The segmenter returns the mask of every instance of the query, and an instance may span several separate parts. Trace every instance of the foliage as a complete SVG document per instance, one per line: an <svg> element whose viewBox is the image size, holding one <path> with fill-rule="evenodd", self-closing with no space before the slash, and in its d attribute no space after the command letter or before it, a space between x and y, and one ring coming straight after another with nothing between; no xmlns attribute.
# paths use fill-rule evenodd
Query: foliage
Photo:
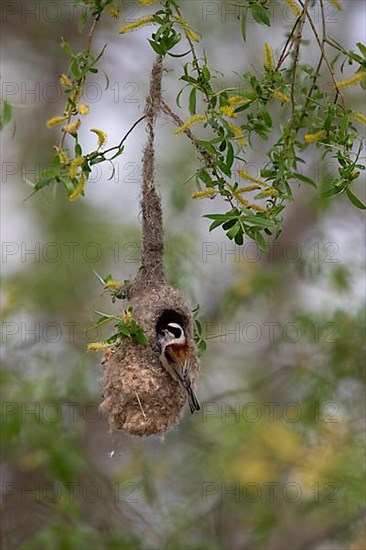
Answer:
<svg viewBox="0 0 366 550"><path fill-rule="evenodd" d="M309 11L316 0L306 0L302 3L285 2L297 17L287 35L280 57L276 61L269 42L263 45L263 68L260 73L248 72L240 76L243 85L215 92L218 70L211 68L205 54L201 59L195 51L200 38L183 17L179 3L174 0L163 0L155 13L122 26L119 33L124 34L148 24L156 26L149 40L152 49L160 56L185 57L189 55L192 59L184 63L180 80L185 84L177 97L177 104L180 108L184 97L191 117L183 123L164 102L163 109L179 127L176 133L185 133L193 141L202 163L194 175L198 190L192 197L213 199L220 195L229 206L227 212L206 215L213 221L209 231L222 226L227 238L242 246L245 236L252 238L263 251L268 250L268 237L277 238L281 231L283 209L293 198L292 186L300 182L317 188L317 182L306 174L306 149L317 147L322 158L333 157L338 164L338 175L321 195L325 199L344 193L356 208L366 209L351 186L366 167L361 161L362 141L355 127L355 122L365 123L365 115L347 108L343 90L352 85L366 86L366 47L358 42L356 51L348 51L328 35L324 4L327 0L320 0L322 31L320 35ZM63 123L61 142L57 145L53 164L34 185L35 192L54 182L64 185L71 201L81 197L94 164L112 161L123 153L125 140L133 129L144 117L139 119L117 145L103 150L107 137L103 130L93 129L98 139L98 148L88 153L84 152L77 133L82 122L80 116L88 115L89 107L81 102L84 84L88 75L98 72L98 65L106 46L95 57L91 52L92 40L97 24L104 10L114 16L118 15L118 2L96 0L76 3L86 5L79 29L84 30L88 11L92 20L85 50L75 54L70 44L63 40L61 46L70 59L69 71L59 77L67 98L64 113L47 121L49 128ZM245 168L249 149L254 147L256 140L269 141L276 133L272 117L280 106L283 119L280 136L268 150L260 174L251 174ZM241 26L244 42L249 12L257 24L270 27L269 1L242 0ZM319 48L319 60L314 65L300 61L307 44L303 37L308 24ZM206 139L196 139L189 128L198 122L204 126ZM335 73L341 74L346 64L355 65L354 76L340 81ZM74 157L64 146L67 134L74 140ZM183 53L173 53L184 37L189 49ZM331 79L331 85L323 87L323 77ZM243 185L242 181L249 181L252 185ZM335 53L332 58L326 48ZM140 2L149 5L157 2Z"/></svg>
<svg viewBox="0 0 366 550"><path fill-rule="evenodd" d="M295 154L307 162L295 177L312 191L311 200L292 202L280 239L265 254L253 243L209 243L217 252L205 258L201 255L208 240L191 202L183 208L169 201L169 194L181 189L181 174L195 169L190 153L184 148L160 165L165 207L167 277L200 305L194 312L197 345L205 352L197 392L203 410L192 417L186 409L179 429L167 433L164 443L158 438L139 440L122 433L111 433L98 407L101 399L95 356L84 351L91 339L105 343L111 335L107 322L111 322L115 339L134 338L133 311L120 312L123 289L139 265L137 224L113 213L90 200L73 205L64 199L64 185L55 186L52 200L43 192L24 204L24 187L16 174L6 187L10 217L22 221L18 228L8 223L14 246L13 257L4 255L3 276L1 414L3 475L2 548L54 548L210 550L225 548L270 549L365 548L364 424L365 386L364 353L365 315L362 304L364 274L361 211L353 209L350 201L329 200L320 195L334 188L357 198L357 182L347 183L360 170L354 125L364 120L357 110L357 98L349 97L344 111L339 96L336 105L323 99L309 100L309 116L294 143ZM220 111L222 90L210 112L199 88L196 93L196 126L188 125L183 132L195 146L210 181L198 180L196 193L205 193L213 207L222 202L209 162L209 151L199 144L219 137L211 125L213 120L237 154L243 138L230 136L225 122L236 122L248 144L277 143L276 127L287 127L291 116L291 71L294 57L287 54L280 70L290 102L273 97L264 105L273 122L266 142L257 132L267 127L259 111L262 95L232 119ZM53 26L32 16L19 42L20 10L15 25L4 23L4 31L13 37L8 53L17 56L18 78L23 82L31 58L49 81L56 67L63 67L63 50L49 53L50 36L59 33ZM32 165L41 158L46 162L50 132L33 135L45 116L44 110L25 105L21 132L5 128L16 161ZM240 26L248 44L248 65L255 60L255 48L263 49L250 32L268 19L268 2L244 1ZM235 201L223 209L223 218L209 218L213 224L223 222L228 233L241 215L246 231L272 218L267 213L244 207ZM302 39L296 73L296 126L303 101L309 86L307 44ZM71 163L57 166L73 192L90 159L84 146L80 156L89 160L75 163L76 182L69 175L76 139L67 133L64 144ZM264 171L276 161L285 174L288 160L274 154L263 163L262 173L251 173L244 161L234 158L232 173L240 167L243 175L273 184ZM268 68L255 71L254 89L246 79L245 90L226 91L226 96L271 93ZM95 8L117 10L122 2L76 2L83 8L81 24L89 26ZM339 83L342 59L351 59L353 68L360 66L365 53L360 44L349 55L326 44L341 55L332 65ZM182 38L165 56L179 65L174 56L186 51L186 28L174 20L169 29ZM92 295L92 310L106 318L92 334L86 322ZM189 118L189 98L195 85L183 80L185 88L178 100ZM222 174L218 161L226 156L218 141L212 144L212 165ZM179 131L184 124L164 101L161 107ZM110 275L99 279L103 290L99 293L91 271L115 274L118 263L118 282ZM337 170L327 174L325 153L336 156ZM310 98L327 91L323 71ZM319 176L314 176L309 167L318 153L321 159ZM206 59L198 56L200 68L206 63L212 79L221 79ZM87 499L86 487L101 490L99 500ZM256 189L242 193L245 198L268 187L248 180ZM65 32L73 45L78 39L70 23ZM297 262L284 252L289 245L299 252ZM265 239L278 228L265 226L260 228ZM236 38L225 28L228 44L237 48ZM342 4L356 16L360 3ZM226 176L224 190L230 194L235 183ZM97 21L108 34L114 21ZM346 26L338 25L333 34L345 37ZM97 259L87 253L89 243L98 249ZM269 210L263 197L249 201ZM240 156L247 160L252 149L249 144ZM198 81L191 63L186 75ZM167 5L145 1L163 12ZM330 136L321 138L326 118ZM302 13L304 2L289 3ZM70 119L85 121L88 115L77 114ZM126 214L126 205L121 204L117 213ZM223 32L219 22L211 34ZM28 40L28 56L24 56L24 40ZM61 250L56 260L50 250ZM18 108L10 104L17 120ZM271 57L266 47L266 66ZM319 182L319 192L310 183Z"/></svg>
<svg viewBox="0 0 366 550"><path fill-rule="evenodd" d="M148 344L148 340L141 327L133 317L132 313L134 308L128 307L121 316L112 315L93 310L99 317L98 321L94 323L89 327L88 331L93 331L112 321L116 321L115 327L116 331L103 342L90 343L88 346L89 351L99 351L106 349L110 346L119 344L126 338L131 339L135 339L137 343L144 346ZM116 299L125 299L125 294L122 283L113 279L110 274L103 278L96 274L98 278L104 286L104 290L110 292L113 304ZM124 284L129 283L126 280Z"/></svg>

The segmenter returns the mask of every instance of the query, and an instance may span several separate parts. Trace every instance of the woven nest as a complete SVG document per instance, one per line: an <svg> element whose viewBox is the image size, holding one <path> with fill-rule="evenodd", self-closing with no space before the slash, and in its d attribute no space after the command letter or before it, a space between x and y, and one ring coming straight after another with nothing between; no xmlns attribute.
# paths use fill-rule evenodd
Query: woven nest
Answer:
<svg viewBox="0 0 366 550"><path fill-rule="evenodd" d="M133 435L148 436L155 434L163 434L170 428L178 424L186 401L186 397L177 382L173 380L160 363L157 342L157 332L170 322L180 323L185 332L190 349L191 379L193 385L199 369L196 347L193 336L193 321L191 312L182 294L177 290L167 285L164 272L164 236L162 218L161 201L154 184L154 121L160 107L161 97L161 78L162 66L160 57L153 66L145 112L147 122L148 142L143 154L143 177L141 201L142 221L142 263L137 277L126 290L126 296L134 318L141 327L149 341L147 346L140 345L134 339L124 339L120 345L106 353L102 362L105 368L102 383L104 398L101 406L109 415L109 424L112 429L123 430Z"/></svg>
<svg viewBox="0 0 366 550"><path fill-rule="evenodd" d="M149 436L155 434L162 434L179 423L186 398L180 387L163 368L159 360L159 354L156 344L156 333L160 325L170 321L177 322L183 326L190 344L192 372L191 381L195 380L199 367L196 348L193 338L192 318L189 308L180 292L166 285L162 285L149 291L130 301L133 311L133 316L141 326L149 341L149 346L141 346L131 339L125 342L106 357L106 370L102 381L105 397L101 407L109 413L110 428L121 429L138 436Z"/></svg>

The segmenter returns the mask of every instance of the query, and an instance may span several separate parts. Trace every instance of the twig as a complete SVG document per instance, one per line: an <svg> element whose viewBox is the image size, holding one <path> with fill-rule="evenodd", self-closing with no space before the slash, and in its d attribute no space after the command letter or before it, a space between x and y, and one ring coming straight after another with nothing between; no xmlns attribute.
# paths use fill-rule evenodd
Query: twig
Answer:
<svg viewBox="0 0 366 550"><path fill-rule="evenodd" d="M326 36L326 25L324 8L324 4L323 0L320 0L321 13L322 21L322 41L324 45L324 43Z"/></svg>
<svg viewBox="0 0 366 550"><path fill-rule="evenodd" d="M276 67L276 71L278 70L284 61L287 57L289 53L289 52L286 53L287 48L294 34L296 28L300 20L300 16L299 16L296 21L286 42L283 49Z"/></svg>
<svg viewBox="0 0 366 550"><path fill-rule="evenodd" d="M139 397L137 393L135 391L135 395L139 404L141 411L144 417L145 419L146 417L146 415L144 411Z"/></svg>
<svg viewBox="0 0 366 550"><path fill-rule="evenodd" d="M201 68L198 62L198 58L196 54L195 49L193 42L187 33L185 33L186 37L191 49L192 55L194 62L195 68L198 74L199 78L203 77ZM203 90L208 104L210 104L210 97L205 87L203 87ZM177 6L175 6L176 12L181 19L182 20L184 19L183 18L179 9Z"/></svg>
<svg viewBox="0 0 366 550"><path fill-rule="evenodd" d="M99 12L94 19L88 34L87 46L86 51L89 54L91 49L93 37L96 25L100 18L101 14L101 12Z"/></svg>
<svg viewBox="0 0 366 550"><path fill-rule="evenodd" d="M128 137L138 124L146 118L146 115L143 115L134 123L123 137L118 145L112 147L102 152L101 155L104 156L105 154L117 149L121 149L122 146Z"/></svg>
<svg viewBox="0 0 366 550"><path fill-rule="evenodd" d="M192 142L196 148L198 153L207 161L208 165L212 167L212 163L213 155L212 155L197 143L197 139L189 128L183 131ZM161 103L161 107L163 112L170 117L173 122L177 127L181 127L184 123L182 119L175 113L171 109L163 99L162 99Z"/></svg>
<svg viewBox="0 0 366 550"><path fill-rule="evenodd" d="M319 47L322 53L332 79L337 93L336 99L340 97L342 102L342 106L344 106L344 95L340 88L339 90L334 71L327 57L323 43L320 39L318 32L312 19L307 10L304 8L306 15L307 19L308 19ZM299 0L300 4L303 6L302 0Z"/></svg>
<svg viewBox="0 0 366 550"><path fill-rule="evenodd" d="M85 51L86 54L89 55L91 50L94 33L97 24L100 18L101 14L101 12L99 12L95 17L93 21L88 34L86 50ZM82 76L77 82L76 87L77 91L79 88L85 80L85 76ZM66 136L66 132L64 132L61 139L59 147L61 150ZM70 122L72 116L72 112L70 111L68 115L67 121L67 125ZM68 101L66 105L67 107L68 103Z"/></svg>
<svg viewBox="0 0 366 550"><path fill-rule="evenodd" d="M300 44L301 42L303 29L306 17L307 9L309 0L305 0L305 4L303 8L303 11L300 17L299 22L299 26L297 35L295 48L294 55L294 60L292 77L291 82L291 96L292 118L296 117L295 116L295 86L296 74L299 56Z"/></svg>

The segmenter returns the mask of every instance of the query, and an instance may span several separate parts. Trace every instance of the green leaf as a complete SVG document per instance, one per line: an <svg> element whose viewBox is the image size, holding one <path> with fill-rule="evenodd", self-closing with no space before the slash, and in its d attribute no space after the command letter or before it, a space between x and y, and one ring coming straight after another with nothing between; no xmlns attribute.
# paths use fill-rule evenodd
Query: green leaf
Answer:
<svg viewBox="0 0 366 550"><path fill-rule="evenodd" d="M135 338L138 343L138 344L146 346L148 343L148 339L141 329L135 334Z"/></svg>
<svg viewBox="0 0 366 550"><path fill-rule="evenodd" d="M215 229L223 224L222 220L217 220L215 221L211 224L209 228L209 232L213 231Z"/></svg>
<svg viewBox="0 0 366 550"><path fill-rule="evenodd" d="M292 175L291 173L291 178L293 178L297 179L314 187L317 188L317 184L310 178L299 173L293 173Z"/></svg>
<svg viewBox="0 0 366 550"><path fill-rule="evenodd" d="M100 156L96 157L94 159L90 160L90 166L97 164L106 160L103 156Z"/></svg>
<svg viewBox="0 0 366 550"><path fill-rule="evenodd" d="M65 39L61 38L61 47L65 52L67 55L72 56L73 54L72 49L69 43L63 40Z"/></svg>
<svg viewBox="0 0 366 550"><path fill-rule="evenodd" d="M250 7L254 20L260 24L268 26L270 26L269 10L260 4L256 2L257 3L253 3Z"/></svg>
<svg viewBox="0 0 366 550"><path fill-rule="evenodd" d="M148 41L152 47L155 52L159 55L164 55L165 52L163 48L158 44L154 41L150 39L148 39Z"/></svg>
<svg viewBox="0 0 366 550"><path fill-rule="evenodd" d="M202 216L209 219L213 219L215 221L210 225L209 230L210 232L221 225L225 224L226 223L231 219L234 224L237 219L237 215L227 214L210 214Z"/></svg>
<svg viewBox="0 0 366 550"><path fill-rule="evenodd" d="M180 108L181 108L180 99L181 95L185 88L184 86L179 92L176 97L176 105Z"/></svg>
<svg viewBox="0 0 366 550"><path fill-rule="evenodd" d="M108 344L112 344L116 342L119 338L120 335L117 333L113 335L106 340L107 345Z"/></svg>
<svg viewBox="0 0 366 550"><path fill-rule="evenodd" d="M266 125L270 128L272 128L272 120L269 113L264 107L265 106L261 106L260 110L260 114L262 117Z"/></svg>
<svg viewBox="0 0 366 550"><path fill-rule="evenodd" d="M336 195L343 193L345 191L345 187L343 186L335 186L326 191L321 194L321 198L329 198Z"/></svg>
<svg viewBox="0 0 366 550"><path fill-rule="evenodd" d="M223 224L223 228L226 232L227 231L234 226L237 222L237 218L236 218L229 220L224 223Z"/></svg>
<svg viewBox="0 0 366 550"><path fill-rule="evenodd" d="M208 65L204 65L202 69L202 73L204 78L206 82L209 82L211 78L211 74L207 66Z"/></svg>
<svg viewBox="0 0 366 550"><path fill-rule="evenodd" d="M240 231L235 235L234 239L235 243L239 246L242 246L244 242L244 237L243 232L240 227Z"/></svg>
<svg viewBox="0 0 366 550"><path fill-rule="evenodd" d="M231 177L231 170L227 167L225 163L220 160L217 160L217 164L220 169L227 177Z"/></svg>
<svg viewBox="0 0 366 550"><path fill-rule="evenodd" d="M122 148L116 152L112 157L108 159L109 161L113 160L119 156L124 152L124 147L120 147Z"/></svg>
<svg viewBox="0 0 366 550"><path fill-rule="evenodd" d="M241 31L244 42L246 41L247 27L247 10L243 10L243 12L241 18Z"/></svg>
<svg viewBox="0 0 366 550"><path fill-rule="evenodd" d="M228 213L229 214L209 214L202 216L209 219L217 220L221 220L223 222L232 219L237 219L237 215Z"/></svg>
<svg viewBox="0 0 366 550"><path fill-rule="evenodd" d="M361 53L366 60L366 46L360 42L359 42L356 44Z"/></svg>
<svg viewBox="0 0 366 550"><path fill-rule="evenodd" d="M104 286L106 282L112 278L111 274L107 275L107 277L105 278L101 277L95 270L92 270L95 275L102 284Z"/></svg>
<svg viewBox="0 0 366 550"><path fill-rule="evenodd" d="M207 349L207 344L205 340L200 340L198 344L199 353L200 357Z"/></svg>
<svg viewBox="0 0 366 550"><path fill-rule="evenodd" d="M202 180L205 184L207 186L211 186L212 180L210 176L206 170L202 169L198 172L198 178Z"/></svg>
<svg viewBox="0 0 366 550"><path fill-rule="evenodd" d="M169 56L173 57L174 58L180 58L184 57L190 53L190 50L188 50L188 51L181 54L174 54L170 52L167 52Z"/></svg>
<svg viewBox="0 0 366 550"><path fill-rule="evenodd" d="M234 159L234 152L232 144L228 140L227 145L228 149L226 159L226 163L229 169L232 167Z"/></svg>
<svg viewBox="0 0 366 550"><path fill-rule="evenodd" d="M260 216L248 215L246 215L241 218L244 224L249 225L256 227L260 227L265 228L274 229L276 226L275 222L264 218Z"/></svg>
<svg viewBox="0 0 366 550"><path fill-rule="evenodd" d="M254 237L255 241L262 252L267 252L269 247L268 248L268 244L265 240L261 232L257 231L259 232L256 232Z"/></svg>
<svg viewBox="0 0 366 550"><path fill-rule="evenodd" d="M11 122L12 114L12 109L10 105L7 101L3 101L3 108L2 112L0 125L1 129L3 128Z"/></svg>
<svg viewBox="0 0 366 550"><path fill-rule="evenodd" d="M117 324L118 332L124 336L129 337L131 337L131 332L129 328L121 321Z"/></svg>
<svg viewBox="0 0 366 550"><path fill-rule="evenodd" d="M234 238L239 231L240 229L240 225L237 223L235 223L227 232L227 236L230 240L234 239Z"/></svg>
<svg viewBox="0 0 366 550"><path fill-rule="evenodd" d="M48 185L54 181L56 177L52 176L48 176L46 177L42 177L36 182L34 186L34 190L37 191Z"/></svg>
<svg viewBox="0 0 366 550"><path fill-rule="evenodd" d="M210 153L215 155L216 154L216 150L215 149L211 144L210 142L205 141L201 140L197 140L197 144L201 147L205 149Z"/></svg>
<svg viewBox="0 0 366 550"><path fill-rule="evenodd" d="M219 151L221 152L225 151L226 147L226 142L225 140L221 142L219 147Z"/></svg>
<svg viewBox="0 0 366 550"><path fill-rule="evenodd" d="M189 110L191 115L197 114L196 113L196 88L192 88L192 89L189 96Z"/></svg>
<svg viewBox="0 0 366 550"><path fill-rule="evenodd" d="M346 193L349 199L352 203L355 206L360 209L364 210L366 209L366 205L362 203L360 199L353 193L349 187L346 188Z"/></svg>

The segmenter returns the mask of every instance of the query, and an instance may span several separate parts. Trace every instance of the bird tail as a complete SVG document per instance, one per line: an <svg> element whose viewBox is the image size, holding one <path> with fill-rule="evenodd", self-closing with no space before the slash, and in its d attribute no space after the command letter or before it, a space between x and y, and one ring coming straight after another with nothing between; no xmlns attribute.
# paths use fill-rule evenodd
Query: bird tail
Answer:
<svg viewBox="0 0 366 550"><path fill-rule="evenodd" d="M191 414L193 414L201 409L197 398L190 384L186 386L187 397Z"/></svg>

